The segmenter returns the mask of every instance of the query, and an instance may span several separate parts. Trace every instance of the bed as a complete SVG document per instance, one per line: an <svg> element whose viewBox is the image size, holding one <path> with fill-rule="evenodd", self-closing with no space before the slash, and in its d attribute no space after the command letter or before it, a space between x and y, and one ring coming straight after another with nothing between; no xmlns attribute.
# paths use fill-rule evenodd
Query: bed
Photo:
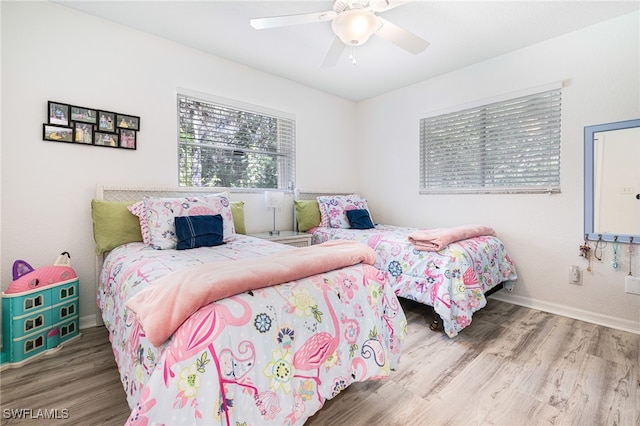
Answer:
<svg viewBox="0 0 640 426"><path fill-rule="evenodd" d="M504 288L510 290L517 279L515 266L502 241L494 235L480 235L454 242L437 251L418 250L407 238L418 229L407 227L371 223L369 229L354 229L350 227L349 218L344 218L346 210L369 210L365 199L352 192L310 191L297 190L295 199L295 225L299 231L312 233L312 243L316 244L337 239L355 240L372 247L377 255L376 268L386 273L395 293L399 296L429 306L433 313L432 329L437 331L441 327L449 337L453 337L470 324L474 313L486 306L486 297ZM327 209L324 215L319 209L324 205Z"/></svg>
<svg viewBox="0 0 640 426"><path fill-rule="evenodd" d="M239 425L246 424L301 424L352 382L384 378L399 365L401 342L406 335L406 320L396 297L383 274L372 266L373 259L363 255L361 262L350 260L351 265L265 287L269 282L263 268L291 257L321 258L317 246L296 248L232 232L223 244L178 250L171 248L156 249L142 240L144 231L134 229L138 219L124 211L147 195L163 199L187 197L201 199L207 194L199 190L105 187L99 186L92 208L98 258L100 263L97 302L109 335L128 403L132 410L128 424L203 424ZM182 321L169 307L191 303L174 296L183 292L200 292L205 285L199 277L231 277L244 272L265 282L255 288L203 305ZM120 221L127 222L135 237L113 227ZM324 246L323 250L335 258L340 247ZM110 241L105 243L101 226L110 226ZM226 285L216 281L212 291L226 290ZM180 287L175 286L175 277L181 277ZM178 324L173 332L166 324ZM165 289L177 289L174 293L166 293Z"/></svg>

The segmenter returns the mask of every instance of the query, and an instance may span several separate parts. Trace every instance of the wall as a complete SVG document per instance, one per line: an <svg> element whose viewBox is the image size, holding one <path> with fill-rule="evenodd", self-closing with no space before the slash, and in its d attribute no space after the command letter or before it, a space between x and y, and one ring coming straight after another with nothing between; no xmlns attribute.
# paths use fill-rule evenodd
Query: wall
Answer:
<svg viewBox="0 0 640 426"><path fill-rule="evenodd" d="M24 259L34 267L50 265L61 251L69 251L81 283L80 305L81 326L91 324L95 314L95 265L90 206L97 184L174 186L178 184L176 126L176 89L183 88L295 114L297 121L297 184L307 188L340 188L357 177L351 166L355 157L351 143L354 138L355 103L289 81L47 2L1 2L2 46L2 107L1 220L1 274L2 290L10 284L13 260ZM121 150L42 141L42 123L47 121L47 100L141 116L137 151ZM264 207L262 195L241 193L231 197L246 202L248 232L266 231L272 228L272 212ZM292 229L292 207L278 214L280 229ZM321 167L330 161L336 166L329 177ZM332 153L337 151L344 154L336 158Z"/></svg>
<svg viewBox="0 0 640 426"><path fill-rule="evenodd" d="M622 266L617 271L611 268L612 246L605 248L602 262L592 260L592 272L586 272L587 262L578 256L583 237L583 126L632 119L640 117L639 57L640 15L636 12L398 90L358 103L358 142L362 156L361 163L370 165L359 170L359 189L368 197L376 222L427 227L453 226L468 223L482 223L495 228L516 262L519 280L512 294L501 292L496 297L516 303L640 333L640 296L624 293L624 277L629 269L628 245L622 249ZM419 195L419 118L428 113L550 83L563 80L561 175L562 194L554 195ZM575 264L583 269L583 286L568 284L568 268ZM636 245L632 265L636 276L640 275L640 247Z"/></svg>

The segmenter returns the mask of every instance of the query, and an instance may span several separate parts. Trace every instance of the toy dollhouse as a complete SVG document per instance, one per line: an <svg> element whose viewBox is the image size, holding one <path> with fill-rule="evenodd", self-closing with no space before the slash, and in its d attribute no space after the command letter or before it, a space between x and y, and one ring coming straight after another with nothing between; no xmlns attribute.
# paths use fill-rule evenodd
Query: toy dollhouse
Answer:
<svg viewBox="0 0 640 426"><path fill-rule="evenodd" d="M2 293L2 324L3 344L1 368L20 365L38 355L51 352L60 348L61 344L79 336L79 280L71 266L69 255L65 252L58 259L54 265L35 269L21 259L15 262L13 268L13 276L14 280L6 291Z"/></svg>

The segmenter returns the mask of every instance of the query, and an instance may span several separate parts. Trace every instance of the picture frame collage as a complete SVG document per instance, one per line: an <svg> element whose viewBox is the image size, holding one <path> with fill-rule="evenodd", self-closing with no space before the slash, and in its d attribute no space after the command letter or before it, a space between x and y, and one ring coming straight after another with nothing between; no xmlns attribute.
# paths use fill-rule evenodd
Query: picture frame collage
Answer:
<svg viewBox="0 0 640 426"><path fill-rule="evenodd" d="M97 109L78 106L52 101L48 101L47 110L48 122L43 124L43 140L50 141L135 150L137 149L137 133L140 129L140 117L132 115Z"/></svg>

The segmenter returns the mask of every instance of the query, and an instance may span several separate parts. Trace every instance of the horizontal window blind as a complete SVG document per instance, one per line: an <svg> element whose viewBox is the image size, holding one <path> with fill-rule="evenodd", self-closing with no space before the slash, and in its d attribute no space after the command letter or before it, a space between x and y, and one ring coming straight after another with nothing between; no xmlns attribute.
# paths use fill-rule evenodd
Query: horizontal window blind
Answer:
<svg viewBox="0 0 640 426"><path fill-rule="evenodd" d="M181 186L221 186L239 188L266 188L293 189L295 185L295 120L288 117L279 117L218 104L184 95L178 95L179 159L179 177Z"/></svg>
<svg viewBox="0 0 640 426"><path fill-rule="evenodd" d="M560 192L561 94L561 88L542 92L427 118L420 119L420 193L426 193L543 192Z"/></svg>

